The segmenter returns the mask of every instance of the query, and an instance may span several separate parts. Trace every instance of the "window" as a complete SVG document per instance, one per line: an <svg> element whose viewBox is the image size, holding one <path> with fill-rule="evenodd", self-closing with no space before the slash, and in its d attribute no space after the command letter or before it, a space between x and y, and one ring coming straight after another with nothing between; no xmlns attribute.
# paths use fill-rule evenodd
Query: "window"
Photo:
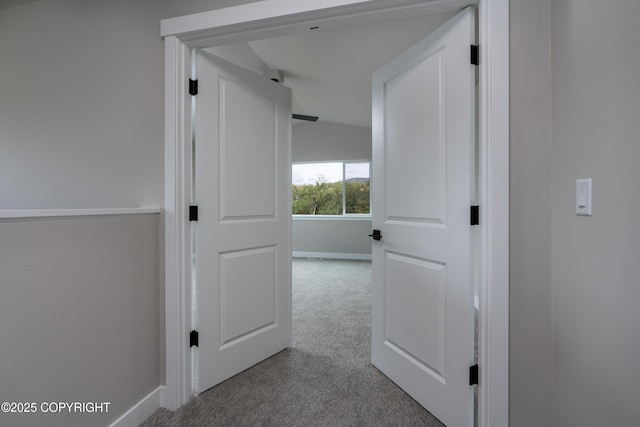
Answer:
<svg viewBox="0 0 640 427"><path fill-rule="evenodd" d="M370 161L350 162L340 162L295 163L292 167L293 215L370 215Z"/></svg>

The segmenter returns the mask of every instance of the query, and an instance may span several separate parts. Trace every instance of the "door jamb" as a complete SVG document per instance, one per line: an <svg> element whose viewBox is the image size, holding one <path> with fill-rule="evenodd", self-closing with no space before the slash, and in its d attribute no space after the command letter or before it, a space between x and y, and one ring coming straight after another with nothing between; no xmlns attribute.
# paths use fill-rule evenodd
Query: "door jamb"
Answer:
<svg viewBox="0 0 640 427"><path fill-rule="evenodd" d="M161 24L161 34L165 40L165 222L164 236L165 256L165 348L166 382L164 405L173 411L191 399L193 377L188 339L191 323L191 238L188 211L191 195L191 98L188 92L188 80L191 75L191 51L195 48L294 33L309 28L309 24L337 25L370 22L383 14L388 18L406 16L427 8L432 13L463 6L470 1L452 0L401 0L382 2L375 0L328 0L321 6L286 0L268 0L214 11L165 20ZM478 423L480 427L508 426L509 268L509 0L479 0L479 42L481 49L479 76L479 133L480 137L479 194L481 226L480 235L479 356L480 378Z"/></svg>

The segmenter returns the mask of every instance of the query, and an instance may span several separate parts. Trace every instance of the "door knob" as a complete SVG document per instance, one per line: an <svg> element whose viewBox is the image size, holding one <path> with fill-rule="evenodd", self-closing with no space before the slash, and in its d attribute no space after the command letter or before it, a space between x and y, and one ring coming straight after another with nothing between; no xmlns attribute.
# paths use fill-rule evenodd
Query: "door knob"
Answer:
<svg viewBox="0 0 640 427"><path fill-rule="evenodd" d="M372 234L370 234L368 235L374 239L374 240L378 241L382 239L381 231L379 230L373 230Z"/></svg>

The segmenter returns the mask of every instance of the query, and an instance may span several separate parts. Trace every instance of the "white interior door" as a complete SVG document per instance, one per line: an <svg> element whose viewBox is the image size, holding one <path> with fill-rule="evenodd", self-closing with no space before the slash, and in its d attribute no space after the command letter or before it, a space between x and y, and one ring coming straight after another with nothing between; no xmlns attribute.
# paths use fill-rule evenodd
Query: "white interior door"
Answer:
<svg viewBox="0 0 640 427"><path fill-rule="evenodd" d="M240 372L291 345L291 247L290 154L291 94L290 89L200 50L197 61L198 91L196 98L195 197L199 212L196 235L196 282L197 326L199 334L197 389L203 391Z"/></svg>
<svg viewBox="0 0 640 427"><path fill-rule="evenodd" d="M470 206L475 202L475 66L470 64L470 46L475 40L475 13L473 8L467 8L426 38L375 73L373 79L373 228L381 230L382 240L373 242L373 273L372 363L449 427L471 426L473 418L473 391L469 384L469 368L473 363L474 338L473 283L473 232L470 223Z"/></svg>

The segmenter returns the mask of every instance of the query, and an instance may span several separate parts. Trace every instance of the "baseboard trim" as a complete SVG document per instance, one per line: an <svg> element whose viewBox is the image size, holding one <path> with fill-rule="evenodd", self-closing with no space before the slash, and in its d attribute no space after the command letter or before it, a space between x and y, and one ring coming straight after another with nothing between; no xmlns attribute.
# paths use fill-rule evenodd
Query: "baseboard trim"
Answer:
<svg viewBox="0 0 640 427"><path fill-rule="evenodd" d="M160 386L153 391L141 400L111 424L109 427L137 427L147 419L158 409L165 406L164 398L165 390L165 386Z"/></svg>
<svg viewBox="0 0 640 427"><path fill-rule="evenodd" d="M313 252L293 251L292 254L294 258L309 258L332 259L361 260L372 260L372 254L352 253L345 253L323 252Z"/></svg>

